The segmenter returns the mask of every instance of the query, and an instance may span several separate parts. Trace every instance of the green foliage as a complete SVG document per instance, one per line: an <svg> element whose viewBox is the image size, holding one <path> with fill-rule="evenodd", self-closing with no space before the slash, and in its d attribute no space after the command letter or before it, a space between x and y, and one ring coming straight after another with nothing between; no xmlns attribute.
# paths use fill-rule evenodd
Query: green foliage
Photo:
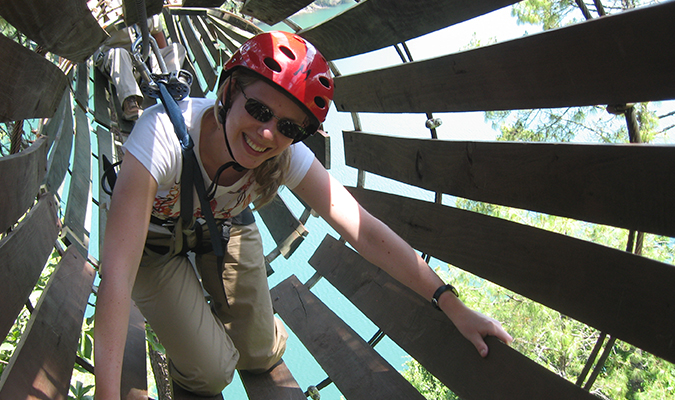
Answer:
<svg viewBox="0 0 675 400"><path fill-rule="evenodd" d="M69 400L93 400L93 395L87 395L94 387L94 385L90 385L84 386L82 382L78 381L75 384L70 386L70 392L72 393L72 397L70 394L68 397Z"/></svg>
<svg viewBox="0 0 675 400"><path fill-rule="evenodd" d="M30 312L25 306L19 314L14 324L8 333L0 348L0 375L3 372L19 342L22 334L30 318ZM54 251L51 256L42 272L40 277L34 289L29 298L31 304L36 305L60 259L58 252Z"/></svg>
<svg viewBox="0 0 675 400"><path fill-rule="evenodd" d="M528 0L515 4L512 8L512 16L516 17L519 24L529 24L542 26L544 30L554 29L567 24L579 22L577 16L576 18L571 15L575 11L576 3L572 0ZM579 17L583 18L582 14L578 13Z"/></svg>

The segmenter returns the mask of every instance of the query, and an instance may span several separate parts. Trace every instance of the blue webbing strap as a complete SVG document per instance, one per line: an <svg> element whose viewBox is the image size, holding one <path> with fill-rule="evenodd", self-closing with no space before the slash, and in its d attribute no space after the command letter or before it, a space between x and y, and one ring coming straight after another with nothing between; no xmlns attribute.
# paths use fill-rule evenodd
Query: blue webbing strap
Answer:
<svg viewBox="0 0 675 400"><path fill-rule="evenodd" d="M224 288L221 282L222 278L224 255L221 239L210 204L207 198L203 178L194 151L194 143L188 133L182 113L176 101L169 93L163 82L157 82L159 89L159 97L174 127L175 132L181 144L183 156L183 166L181 174L181 216L185 224L191 224L193 212L193 188L196 188L202 212L206 220L209 229L213 250L217 258L216 276L211 276L208 281L218 285L220 293L213 293L206 285L208 279L204 279L205 288L211 295L213 302L219 303L220 294L224 295L224 302L229 306ZM219 304L213 305L219 310Z"/></svg>

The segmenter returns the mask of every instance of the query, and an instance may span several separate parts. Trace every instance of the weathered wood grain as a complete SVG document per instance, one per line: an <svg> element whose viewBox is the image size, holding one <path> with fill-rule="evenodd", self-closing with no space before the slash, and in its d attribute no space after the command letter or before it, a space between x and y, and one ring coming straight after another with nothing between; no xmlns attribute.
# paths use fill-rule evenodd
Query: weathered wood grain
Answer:
<svg viewBox="0 0 675 400"><path fill-rule="evenodd" d="M94 118L98 124L102 125L108 129L111 127L110 112L110 101L107 88L109 84L108 78L97 68L93 67L93 74L94 98Z"/></svg>
<svg viewBox="0 0 675 400"><path fill-rule="evenodd" d="M108 36L99 25L92 15L85 2L78 0L65 0L56 2L51 0L34 0L30 1L16 0L5 0L0 3L0 14L5 20L32 40L42 46L47 50L77 63L86 61L96 50ZM3 63L8 60L3 56ZM2 55L6 54L3 48Z"/></svg>
<svg viewBox="0 0 675 400"><path fill-rule="evenodd" d="M480 201L525 209L597 223L675 237L675 210L670 206L675 195L675 147L669 146L626 144L570 144L442 141L438 140L397 138L357 132L343 132L347 165L429 190Z"/></svg>
<svg viewBox="0 0 675 400"><path fill-rule="evenodd" d="M194 28L196 29L201 39L201 41L208 51L216 67L222 64L221 56L221 52L217 49L214 43L215 39L207 29L205 25L206 16L189 16L190 19Z"/></svg>
<svg viewBox="0 0 675 400"><path fill-rule="evenodd" d="M420 251L489 280L582 322L670 361L675 361L675 293L675 266L571 237L464 210L389 194L351 188L352 193L365 208L388 225L413 247Z"/></svg>
<svg viewBox="0 0 675 400"><path fill-rule="evenodd" d="M273 200L265 206L260 208L258 212L277 245L277 248L284 257L288 259L303 241L308 232L304 226L295 216L290 210L281 197L277 194Z"/></svg>
<svg viewBox="0 0 675 400"><path fill-rule="evenodd" d="M49 130L48 135L50 139L53 137L50 148L47 165L47 173L44 179L47 190L54 193L57 192L63 181L69 165L73 142L74 132L72 102L70 91L64 91L58 113L47 123L42 129Z"/></svg>
<svg viewBox="0 0 675 400"><path fill-rule="evenodd" d="M399 43L490 12L517 2L513 0L447 0L443 1L431 0L370 0L362 2L334 17L299 33L316 46L327 59L334 60L368 52Z"/></svg>
<svg viewBox="0 0 675 400"><path fill-rule="evenodd" d="M66 229L66 239L75 245L85 258L88 253L89 232L85 228L85 221L91 197L91 153L89 119L80 107L75 107L76 130L72 170L64 219L64 225ZM78 90L84 98L88 98L88 93L86 86L88 79L86 64L79 64L78 69Z"/></svg>
<svg viewBox="0 0 675 400"><path fill-rule="evenodd" d="M348 399L407 399L424 399L400 374L354 331L315 296L293 275L279 284L271 290L274 308L323 368L344 396Z"/></svg>
<svg viewBox="0 0 675 400"><path fill-rule="evenodd" d="M271 371L261 374L255 374L245 371L239 371L239 373L248 396L249 400L306 400L306 397L286 365L283 361Z"/></svg>
<svg viewBox="0 0 675 400"><path fill-rule="evenodd" d="M121 393L123 399L137 398L141 394L147 395L146 350L145 319L133 301L132 301L130 313L128 329L123 361L121 385Z"/></svg>
<svg viewBox="0 0 675 400"><path fill-rule="evenodd" d="M4 232L22 216L35 200L39 191L39 187L46 172L47 150L47 138L43 137L38 139L27 149L19 153L0 158L0 205L0 231Z"/></svg>
<svg viewBox="0 0 675 400"><path fill-rule="evenodd" d="M4 77L0 82L0 122L5 122L33 118L52 117L57 109L64 92L68 84L65 75L57 66L40 56L10 39L0 34L0 54L2 54L2 61L0 65L0 76Z"/></svg>
<svg viewBox="0 0 675 400"><path fill-rule="evenodd" d="M247 32L253 35L263 32L261 31L263 30L251 22L239 16L232 13L220 10L212 9L207 9L207 15L220 21L227 24Z"/></svg>
<svg viewBox="0 0 675 400"><path fill-rule="evenodd" d="M26 399L30 398L53 399L68 399L71 375L76 356L76 351L79 340L83 317L94 276L94 269L86 262L86 258L79 254L75 248L70 247L65 253L47 285L3 374L0 384L0 399Z"/></svg>
<svg viewBox="0 0 675 400"><path fill-rule="evenodd" d="M388 112L434 112L502 110L631 103L671 99L675 98L675 78L671 67L675 62L675 53L672 49L670 38L675 37L675 2L671 1L649 6L498 44L418 62L336 78L334 99L339 111Z"/></svg>
<svg viewBox="0 0 675 400"><path fill-rule="evenodd" d="M185 39L186 46L190 51L194 57L194 59L206 83L208 91L212 91L216 83L217 79L213 66L204 51L204 49L197 37L190 22L189 16L179 16L180 27Z"/></svg>
<svg viewBox="0 0 675 400"><path fill-rule="evenodd" d="M304 144L311 150L322 165L327 169L331 168L330 138L330 136L325 132L319 129L315 134L304 140Z"/></svg>
<svg viewBox="0 0 675 400"><path fill-rule="evenodd" d="M48 258L52 252L54 243L58 236L59 228L59 223L56 212L57 203L53 195L49 193L41 198L36 205L18 225L13 231L0 241L0 295L0 336L5 337L32 291Z"/></svg>
<svg viewBox="0 0 675 400"><path fill-rule="evenodd" d="M280 22L304 8L313 2L313 0L288 0L284 1L272 0L246 0L241 8L241 13L247 15L254 17L263 22L271 26Z"/></svg>
<svg viewBox="0 0 675 400"><path fill-rule="evenodd" d="M433 308L429 302L395 280L381 270L367 262L356 253L328 235L310 260L310 264L377 325L393 340L462 399L597 399L594 396L544 368L492 337L486 339L489 346L489 356L485 359L481 358L473 345L463 337L446 316Z"/></svg>

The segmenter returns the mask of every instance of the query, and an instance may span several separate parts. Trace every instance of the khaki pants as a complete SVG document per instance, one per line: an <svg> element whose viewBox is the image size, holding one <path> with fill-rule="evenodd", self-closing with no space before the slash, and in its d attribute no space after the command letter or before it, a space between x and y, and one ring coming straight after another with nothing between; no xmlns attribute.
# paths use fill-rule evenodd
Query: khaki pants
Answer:
<svg viewBox="0 0 675 400"><path fill-rule="evenodd" d="M148 244L171 247L169 254L161 255L146 248L133 290L133 298L166 350L170 363L170 373L174 381L192 392L203 395L215 395L231 382L235 368L256 373L265 372L281 359L288 336L281 322L274 317L268 286L260 236L256 224L244 226L233 225L225 259L223 281L229 304L218 310L219 319L206 301L202 287L190 260L184 254L172 255L174 247L170 236L149 233ZM197 267L202 263L216 263L216 257L211 252L196 256ZM207 233L201 243L209 243L209 238Z"/></svg>

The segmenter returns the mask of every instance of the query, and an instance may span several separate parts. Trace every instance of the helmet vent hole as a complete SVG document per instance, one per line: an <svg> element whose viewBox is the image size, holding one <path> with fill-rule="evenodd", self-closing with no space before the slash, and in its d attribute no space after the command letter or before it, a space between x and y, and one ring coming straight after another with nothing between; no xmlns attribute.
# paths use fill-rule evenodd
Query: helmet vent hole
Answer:
<svg viewBox="0 0 675 400"><path fill-rule="evenodd" d="M284 46L280 46L279 49L279 50L286 55L289 59L294 60L296 59L296 57L294 53L288 48Z"/></svg>
<svg viewBox="0 0 675 400"><path fill-rule="evenodd" d="M322 76L318 78L320 79L319 80L322 85L327 88L330 88L330 83L329 79L323 76Z"/></svg>
<svg viewBox="0 0 675 400"><path fill-rule="evenodd" d="M316 96L314 99L315 104L321 109L323 109L326 107L326 103L324 99L322 97Z"/></svg>
<svg viewBox="0 0 675 400"><path fill-rule="evenodd" d="M270 69L278 73L282 71L282 69L280 65L277 61L270 57L268 57L264 59L264 61L265 65Z"/></svg>

